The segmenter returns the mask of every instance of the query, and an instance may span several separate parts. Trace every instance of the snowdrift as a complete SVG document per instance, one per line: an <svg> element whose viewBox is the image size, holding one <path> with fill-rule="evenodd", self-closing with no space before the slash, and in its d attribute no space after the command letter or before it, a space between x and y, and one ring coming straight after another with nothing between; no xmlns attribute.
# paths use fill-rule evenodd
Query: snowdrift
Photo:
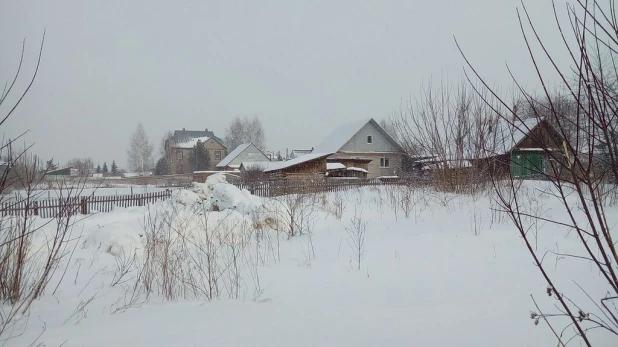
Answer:
<svg viewBox="0 0 618 347"><path fill-rule="evenodd" d="M216 174L211 176L203 183L194 182L190 189L174 191L170 200L156 202L148 206L128 209L118 208L107 214L95 215L99 220L95 228L87 231L82 248L93 247L110 254L117 256L123 253L134 253L141 254L148 238L164 238L172 242L179 238L197 243L199 239L203 239L207 233L208 242L227 243L245 239L243 235L255 225L262 224L268 216L263 200L259 197L252 195L246 190L242 190L227 182L224 174Z"/></svg>

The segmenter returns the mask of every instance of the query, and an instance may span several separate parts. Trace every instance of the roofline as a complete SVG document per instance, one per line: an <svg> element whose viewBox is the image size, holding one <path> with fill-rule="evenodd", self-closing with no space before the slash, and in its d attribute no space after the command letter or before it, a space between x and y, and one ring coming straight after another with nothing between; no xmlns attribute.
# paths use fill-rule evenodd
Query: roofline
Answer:
<svg viewBox="0 0 618 347"><path fill-rule="evenodd" d="M406 153L406 152L400 144L384 129L376 122L374 118L371 118L369 122L373 122L388 139L402 152L400 153Z"/></svg>
<svg viewBox="0 0 618 347"><path fill-rule="evenodd" d="M249 146L248 146L243 150L236 156L229 161L231 161L233 160L241 154L246 150L252 145L265 157L267 158L269 157L252 142L248 142ZM218 164L214 167L226 167L230 165L225 165L219 166L219 164ZM224 157L221 161L223 161ZM243 145L242 143L241 145ZM227 147L226 148L227 150ZM269 161L270 163L270 160Z"/></svg>
<svg viewBox="0 0 618 347"><path fill-rule="evenodd" d="M264 173L270 172L279 171L301 164L315 160L323 159L333 154L334 153L320 153L321 155L314 158L303 161L299 161L299 162L286 167L273 169L268 169L264 170ZM300 156L299 158L293 159L292 160L295 160L301 158ZM274 162L272 163L276 163L278 162ZM291 160L287 160L290 161L292 161Z"/></svg>

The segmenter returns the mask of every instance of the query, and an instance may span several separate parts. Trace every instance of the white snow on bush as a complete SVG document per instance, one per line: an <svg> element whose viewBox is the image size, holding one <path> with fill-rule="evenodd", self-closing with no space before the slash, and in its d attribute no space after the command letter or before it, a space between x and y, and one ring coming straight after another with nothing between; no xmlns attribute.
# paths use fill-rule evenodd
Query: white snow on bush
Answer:
<svg viewBox="0 0 618 347"><path fill-rule="evenodd" d="M184 190L177 190L172 192L171 199L175 202L182 205L187 206L193 206L197 204L201 204L204 199L200 194L194 191Z"/></svg>
<svg viewBox="0 0 618 347"><path fill-rule="evenodd" d="M218 184L212 187L210 205L218 207L219 210L230 209L234 209L243 214L248 215L255 211L263 206L262 199L256 196L251 195L249 191L240 189L234 185L226 184Z"/></svg>
<svg viewBox="0 0 618 347"><path fill-rule="evenodd" d="M91 247L98 249L102 252L118 256L130 254L141 251L143 248L143 230L142 232L124 222L118 222L114 223L111 223L92 232L86 236L83 245L84 248Z"/></svg>
<svg viewBox="0 0 618 347"><path fill-rule="evenodd" d="M108 214L97 214L94 218L105 216L87 235L82 245L85 248L91 247L116 256L135 253L142 250L147 237L165 238L173 243L179 238L184 238L196 241L207 233L214 243L227 243L230 239L237 240L240 234L247 231L254 222L260 223L260 217L266 218L262 199L227 182L224 174L211 175L204 183L193 183L192 188L173 191L169 200L155 202L148 207L116 208ZM156 233L169 233L165 235L152 234L157 227Z"/></svg>

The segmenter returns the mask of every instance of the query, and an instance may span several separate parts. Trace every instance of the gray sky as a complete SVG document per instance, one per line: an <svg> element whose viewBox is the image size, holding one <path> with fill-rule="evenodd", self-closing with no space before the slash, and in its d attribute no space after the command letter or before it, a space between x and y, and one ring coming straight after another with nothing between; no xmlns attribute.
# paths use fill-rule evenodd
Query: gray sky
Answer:
<svg viewBox="0 0 618 347"><path fill-rule="evenodd" d="M53 157L63 163L72 157L89 156L97 162L116 160L121 167L126 166L126 148L138 121L142 121L157 153L160 139L166 130L209 128L222 138L227 122L236 115L259 116L263 122L268 148L278 150L308 148L315 145L338 124L361 118L385 118L404 101L418 94L421 83L446 77L455 81L462 72L463 61L453 41L455 34L470 58L491 83L510 87L505 61L525 85L538 85L520 31L515 10L519 0L365 1L318 0L314 1L282 1L128 0L87 1L3 0L0 4L0 81L9 80L17 67L22 39L27 38L25 77L32 69L43 29L47 30L44 53L39 75L27 98L2 131L8 137L30 128L26 143L36 142L34 151L47 159ZM526 2L542 34L553 39L549 46L560 47L549 0L530 0Z"/></svg>

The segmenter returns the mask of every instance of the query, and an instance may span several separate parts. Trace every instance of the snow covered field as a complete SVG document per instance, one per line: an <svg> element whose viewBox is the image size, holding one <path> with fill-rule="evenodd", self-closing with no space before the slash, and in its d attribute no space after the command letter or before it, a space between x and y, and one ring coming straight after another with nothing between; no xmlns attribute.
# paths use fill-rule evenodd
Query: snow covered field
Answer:
<svg viewBox="0 0 618 347"><path fill-rule="evenodd" d="M15 325L6 346L25 346L35 342L50 346L391 346L556 346L556 340L543 322L536 326L529 316L535 309L530 294L545 311L555 311L555 299L546 295L546 285L511 222L502 214L492 211L491 193L467 197L435 192L430 188L407 189L394 187L365 188L301 199L291 196L262 201L222 184L192 191L178 191L170 201L94 215L78 223L73 232L81 236L60 265L41 299L34 302L29 316ZM561 288L576 288L571 278L578 277L594 294L603 293L607 285L588 262L546 254L549 269ZM579 253L577 236L550 224L538 228L538 250ZM531 206L551 218L561 218L563 211L551 199L538 195ZM600 330L590 336L597 346L613 346L608 334ZM153 254L152 245L167 244L174 252ZM204 198L216 204L222 212L204 212ZM530 194L545 183L527 182ZM45 243L43 235L35 236L35 248ZM176 257L172 260L162 261L161 254ZM145 271L147 258L154 266ZM299 236L287 237L292 228ZM167 236L149 243L153 236ZM169 265L168 274L160 265ZM160 222L168 215L168 224Z"/></svg>

